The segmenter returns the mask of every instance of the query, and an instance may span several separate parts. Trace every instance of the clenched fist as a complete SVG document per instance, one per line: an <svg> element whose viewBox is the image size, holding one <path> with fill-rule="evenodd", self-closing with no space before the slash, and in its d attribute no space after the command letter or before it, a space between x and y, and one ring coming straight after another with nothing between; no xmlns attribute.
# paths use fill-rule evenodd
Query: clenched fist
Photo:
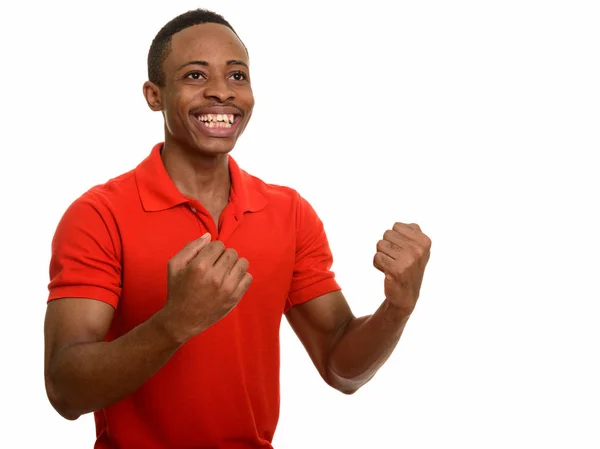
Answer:
<svg viewBox="0 0 600 449"><path fill-rule="evenodd" d="M248 260L239 257L235 250L226 248L220 240L210 242L210 234L206 234L202 237L189 243L168 262L168 297L162 312L166 318L166 325L172 335L180 342L184 342L201 332L227 315L238 303L251 284L252 276L247 272Z"/></svg>
<svg viewBox="0 0 600 449"><path fill-rule="evenodd" d="M374 257L373 263L376 268L385 274L384 288L387 301L401 310L408 316L412 313L418 299L425 268L430 256L431 241L428 236L423 233L417 224L406 224L397 222L392 229L385 232L382 240L377 243L377 251Z"/></svg>

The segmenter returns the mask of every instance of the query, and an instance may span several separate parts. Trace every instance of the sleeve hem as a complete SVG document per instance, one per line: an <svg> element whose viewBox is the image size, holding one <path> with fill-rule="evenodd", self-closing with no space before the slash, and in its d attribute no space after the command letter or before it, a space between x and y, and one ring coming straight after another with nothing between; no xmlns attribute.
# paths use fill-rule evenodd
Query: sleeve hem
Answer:
<svg viewBox="0 0 600 449"><path fill-rule="evenodd" d="M84 286L66 286L64 287L56 287L50 290L50 293L48 299L48 303L54 300L64 298L84 298L96 300L104 302L116 309L120 298L113 292L100 287Z"/></svg>
<svg viewBox="0 0 600 449"><path fill-rule="evenodd" d="M288 296L284 310L284 314L292 307L309 301L331 292L342 290L334 278L330 278L319 281L313 284L293 293Z"/></svg>

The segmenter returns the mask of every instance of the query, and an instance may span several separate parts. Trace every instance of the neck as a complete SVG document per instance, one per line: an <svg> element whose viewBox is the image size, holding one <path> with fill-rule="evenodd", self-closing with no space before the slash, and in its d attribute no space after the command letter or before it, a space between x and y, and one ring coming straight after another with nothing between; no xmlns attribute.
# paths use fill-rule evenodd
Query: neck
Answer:
<svg viewBox="0 0 600 449"><path fill-rule="evenodd" d="M228 201L231 183L228 164L228 154L206 155L186 151L175 145L165 142L161 154L162 159L167 172L177 188L183 195L198 201L210 209L226 205Z"/></svg>

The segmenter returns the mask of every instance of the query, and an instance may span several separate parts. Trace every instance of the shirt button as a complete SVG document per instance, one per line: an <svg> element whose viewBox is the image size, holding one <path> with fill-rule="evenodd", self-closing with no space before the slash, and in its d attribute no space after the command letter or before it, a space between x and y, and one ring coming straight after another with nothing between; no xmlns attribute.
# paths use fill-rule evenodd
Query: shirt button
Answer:
<svg viewBox="0 0 600 449"><path fill-rule="evenodd" d="M194 207L190 207L190 210L194 213L196 213L196 209Z"/></svg>

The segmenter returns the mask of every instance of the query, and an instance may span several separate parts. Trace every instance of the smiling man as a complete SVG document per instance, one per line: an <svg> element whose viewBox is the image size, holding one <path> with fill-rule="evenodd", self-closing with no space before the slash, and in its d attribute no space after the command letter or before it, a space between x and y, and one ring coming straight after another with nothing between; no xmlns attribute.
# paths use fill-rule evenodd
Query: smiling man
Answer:
<svg viewBox="0 0 600 449"><path fill-rule="evenodd" d="M71 204L59 223L52 244L48 306L45 325L45 375L48 398L57 411L69 420L94 411L97 431L95 449L151 449L202 448L237 449L270 448L279 415L279 330L285 315L325 382L343 393L351 394L371 379L393 351L417 302L431 243L416 224L394 223L377 244L373 265L385 274L385 298L373 315L357 318L353 315L331 271L332 257L322 223L309 203L293 189L268 184L244 172L229 154L249 121L254 106L247 50L227 21L215 13L196 9L175 18L159 31L150 48L148 60L149 79L143 89L149 108L163 113L165 137L135 169L89 190Z"/></svg>

